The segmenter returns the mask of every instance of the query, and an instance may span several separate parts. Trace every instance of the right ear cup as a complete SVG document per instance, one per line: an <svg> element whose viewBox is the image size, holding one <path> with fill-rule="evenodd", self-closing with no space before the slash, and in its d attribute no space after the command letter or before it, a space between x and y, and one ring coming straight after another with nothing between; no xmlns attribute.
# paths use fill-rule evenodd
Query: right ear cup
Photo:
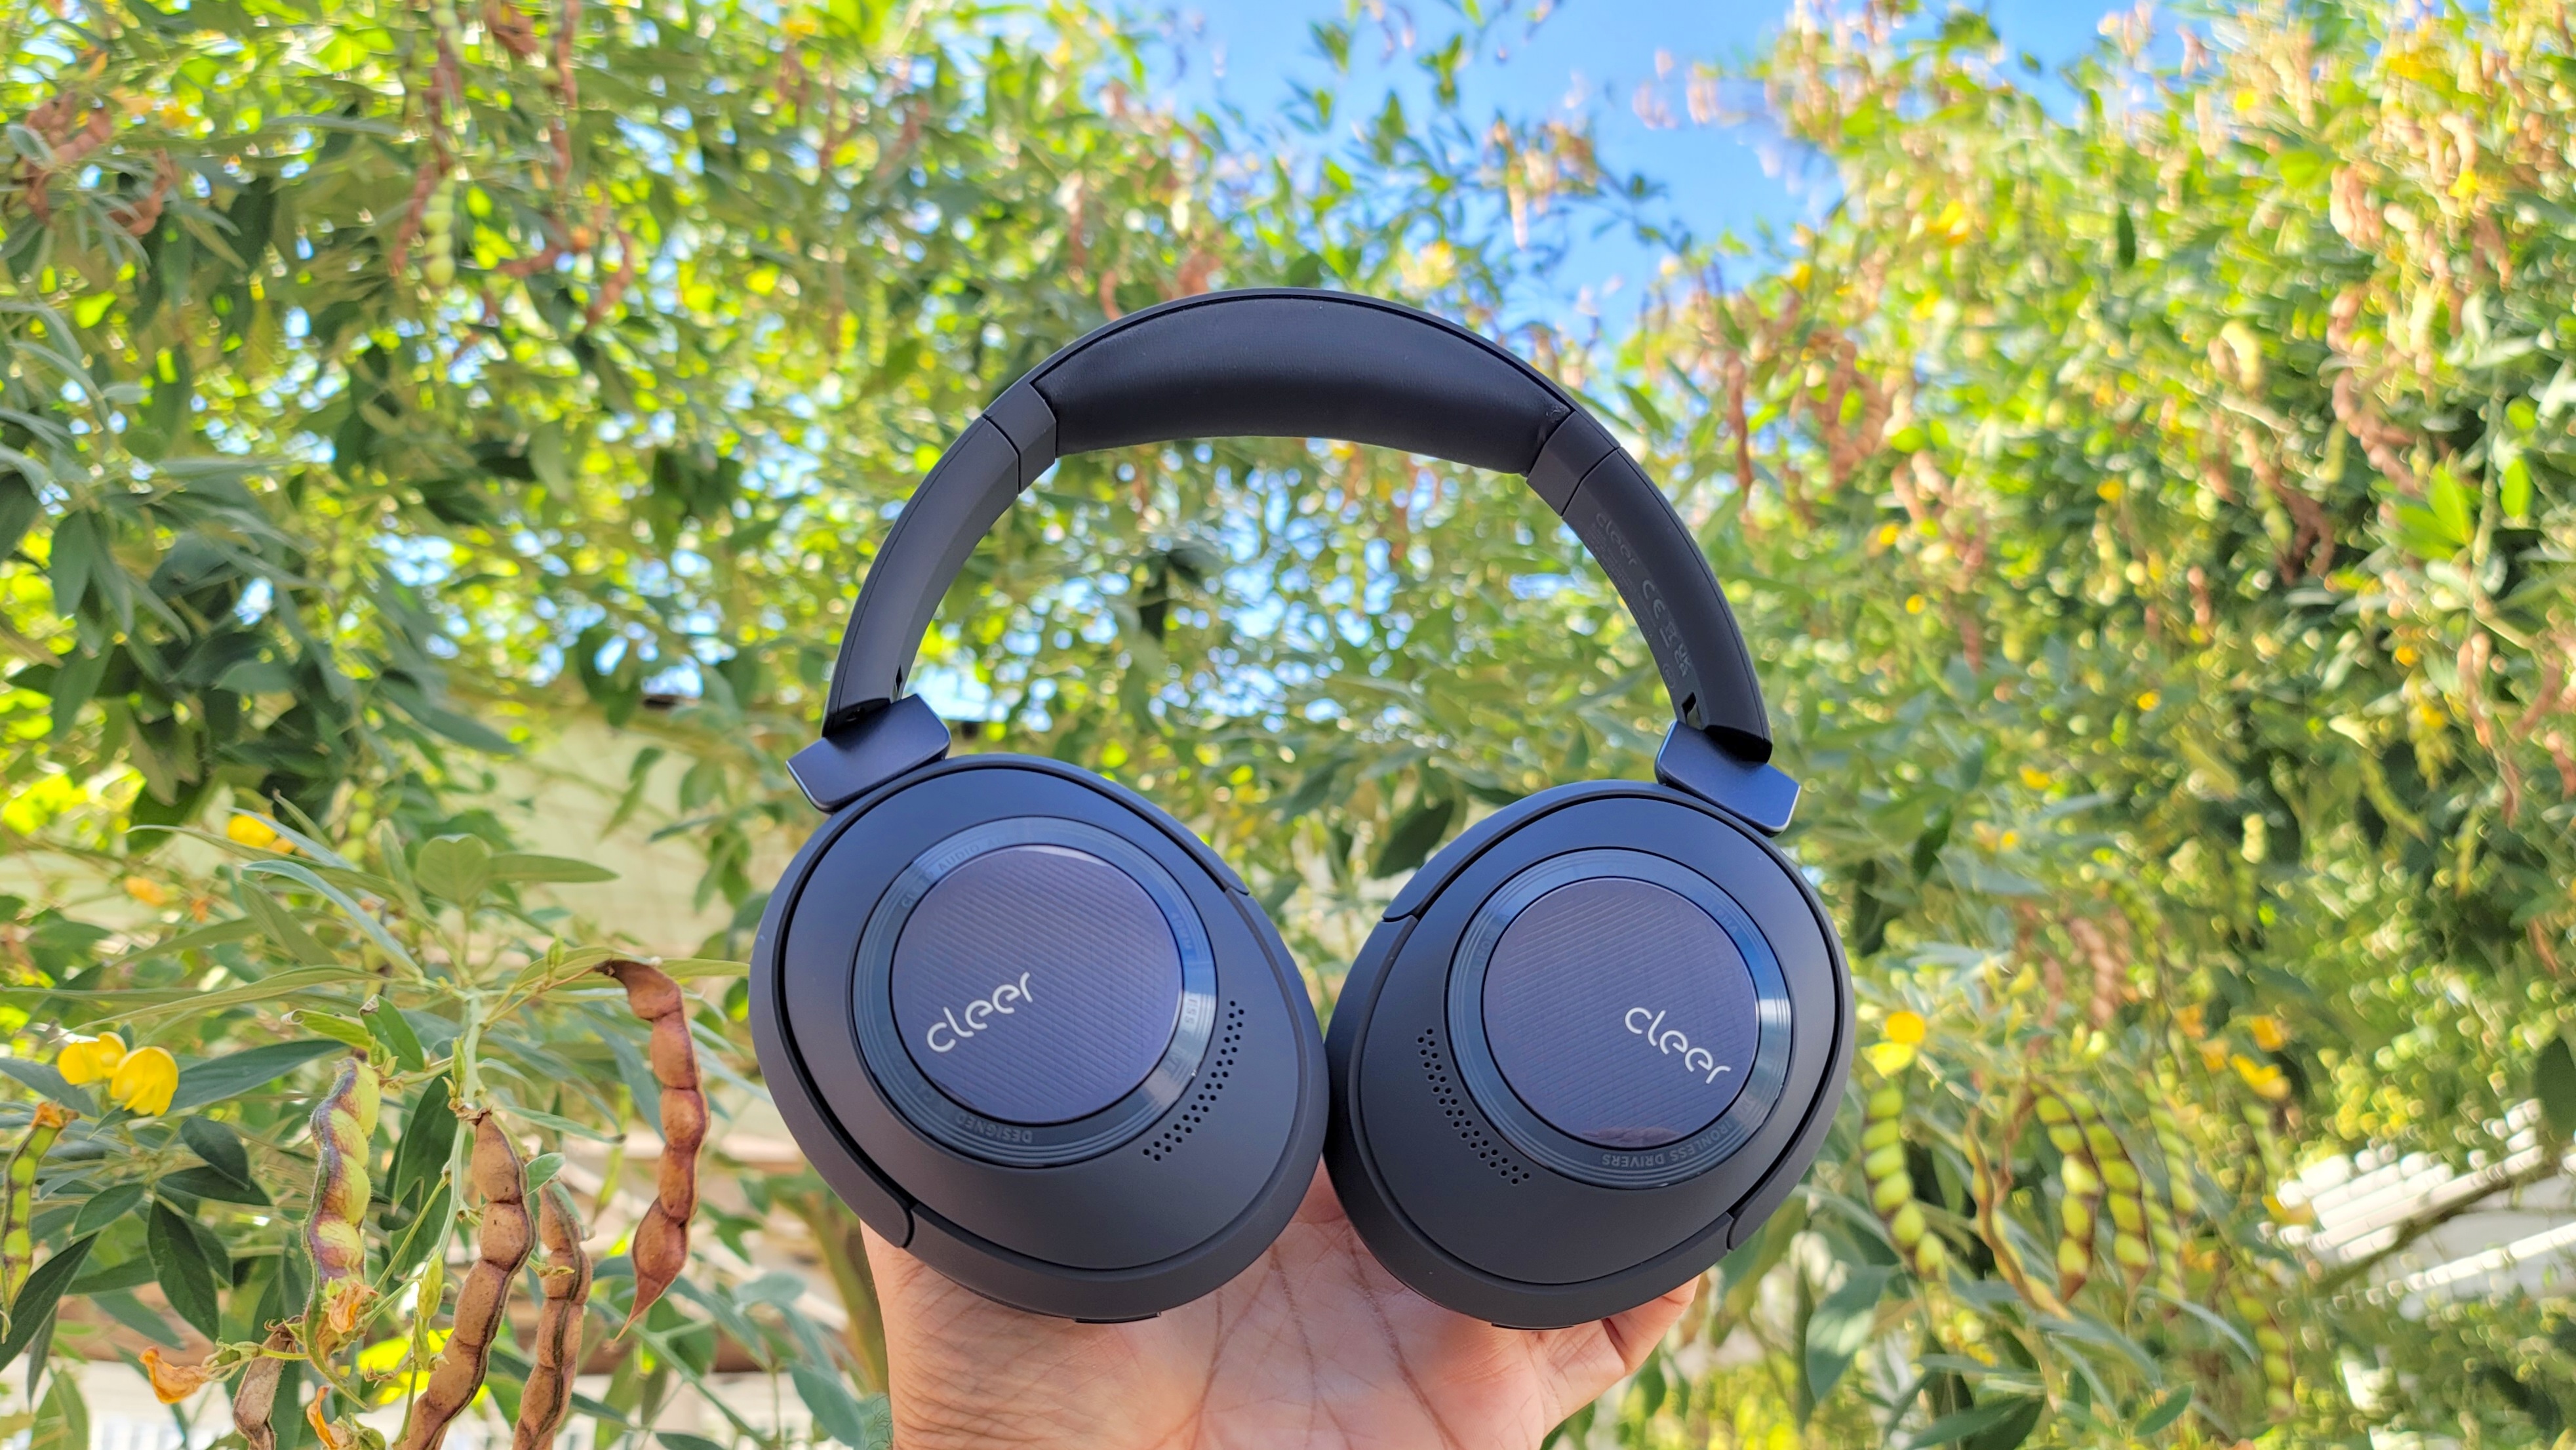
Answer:
<svg viewBox="0 0 2576 1450"><path fill-rule="evenodd" d="M982 754L918 767L842 808L811 838L772 897L754 952L750 1002L761 1066L784 1119L820 1173L880 1233L986 1297L1038 1312L1093 1321L1144 1318L1213 1290L1250 1265L1291 1217L1313 1175L1327 1118L1319 1027L1283 942L1236 876L1183 826L1132 793L1051 761Z"/></svg>
<svg viewBox="0 0 2576 1450"><path fill-rule="evenodd" d="M1819 1148L1841 1094L1851 1050L1850 987L1839 945L1804 877L1762 837L1694 798L1664 786L1613 782L1570 786L1531 797L1477 824L1416 874L1368 941L1331 1015L1333 1124L1326 1155L1341 1202L1377 1259L1411 1288L1456 1311L1508 1327L1554 1328L1618 1314L1688 1281L1747 1238L1794 1187Z"/></svg>

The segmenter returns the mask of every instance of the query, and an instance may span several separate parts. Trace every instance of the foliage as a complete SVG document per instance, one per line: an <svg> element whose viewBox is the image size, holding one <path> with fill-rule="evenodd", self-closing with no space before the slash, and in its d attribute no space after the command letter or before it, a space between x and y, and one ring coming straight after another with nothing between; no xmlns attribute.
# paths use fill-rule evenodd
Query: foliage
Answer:
<svg viewBox="0 0 2576 1450"><path fill-rule="evenodd" d="M1854 1275L1891 1261L1886 1174L1906 1178L1957 1272L1891 1275L1878 1329L1895 1359L1889 1413L1978 1444L2258 1433L2337 1438L2373 1426L2547 1444L2561 1425L2539 1359L2434 1352L2408 1290L2361 1291L2456 1204L2314 1260L2296 1172L2366 1144L2489 1169L2503 1185L2563 1176L2556 1147L2506 1135L2567 1031L2576 620L2567 594L2576 457L2571 432L2569 17L2554 4L2513 4L2476 16L2332 5L2256 9L2157 43L2141 16L2115 17L2098 57L2069 72L2066 115L2011 79L1977 16L1902 26L1880 11L1796 22L1757 68L1779 122L1838 168L1840 206L1746 288L1676 287L1621 355L1662 477L1699 508L1755 638L1772 642L1774 705L1814 791L1798 850L1822 875L1882 1021L1930 1019L1920 1051L1882 1043L1861 1085L1904 1094L1902 1149L1819 1173L1814 1198ZM2436 1304L2444 1339L2480 1339L2532 1310ZM2356 1406L2343 1380L2386 1367L2388 1391Z"/></svg>
<svg viewBox="0 0 2576 1450"><path fill-rule="evenodd" d="M2050 99L2012 78L1979 19L1801 13L1753 71L1781 128L1838 169L1842 202L1731 288L1724 253L1685 255L1636 325L1593 337L1517 322L1524 285L1570 229L1630 214L1651 186L1605 173L1580 126L1467 115L1453 73L1505 34L1491 9L1423 52L1431 103L1324 88L1267 130L1144 106L1134 37L1075 6L995 24L961 6L257 6L13 11L1 221L0 636L1 829L50 884L7 937L12 1073L37 1094L66 1031L176 1054L172 1110L78 1118L43 1162L28 1283L177 1338L139 1286L244 1356L299 1305L300 1117L345 1045L399 1062L372 1155L380 1351L346 1371L401 1389L436 1315L390 1308L438 1255L403 1245L437 1188L436 1083L569 1151L651 1121L639 1028L583 966L614 939L566 918L514 861L487 762L590 718L685 772L674 817L628 797L613 830L686 830L733 922L704 952L733 956L763 899L753 861L807 821L778 764L807 734L835 632L888 514L958 422L1054 345L1119 312L1205 286L1314 281L1412 297L1507 336L1614 416L1731 581L1807 801L1791 838L1847 930L1876 1044L1811 1194L1714 1275L1686 1331L1569 1433L1605 1439L2026 1444L2348 1437L2366 1425L2547 1443L2567 1306L2381 1304L2302 1248L2296 1171L2365 1143L2558 1167L2493 1129L2525 1096L2563 1105L2576 629L2569 616L2569 41L2541 0L2441 16L2330 4L2255 11L2183 33L2177 63L2132 19ZM1596 570L1535 500L1466 471L1333 444L1237 441L1066 460L1007 516L942 611L921 676L971 747L1051 753L1146 789L1209 836L1280 915L1323 1000L1392 883L1480 810L1560 780L1641 771L1662 725L1645 654ZM600 1428L635 1432L721 1342L791 1374L823 1434L858 1443L881 1365L850 1222L813 1180L738 1175L751 1209L806 1218L853 1315L831 1345L785 1291L707 1250L623 1346ZM691 1009L720 1114L756 1094L731 1001ZM65 912L69 880L121 880L129 907L110 927ZM245 1050L279 1071L191 1096ZM2403 1393L2348 1394L2346 1368L2382 1367ZM604 1264L590 1338L632 1278Z"/></svg>

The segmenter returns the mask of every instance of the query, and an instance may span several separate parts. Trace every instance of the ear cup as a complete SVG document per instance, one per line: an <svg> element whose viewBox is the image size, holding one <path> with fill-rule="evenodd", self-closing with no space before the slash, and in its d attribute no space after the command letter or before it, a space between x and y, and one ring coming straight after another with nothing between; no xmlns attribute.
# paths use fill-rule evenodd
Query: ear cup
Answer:
<svg viewBox="0 0 2576 1450"><path fill-rule="evenodd" d="M1510 1327L1558 1328L1620 1312L1684 1283L1746 1239L1793 1188L1818 1150L1849 1072L1851 988L1839 943L1806 881L1765 839L1689 796L1655 784L1597 783L1543 792L1482 821L1418 872L1364 948L1333 1011L1328 1046L1335 1102L1326 1158L1345 1209L1380 1262L1413 1289L1459 1312Z"/></svg>
<svg viewBox="0 0 2576 1450"><path fill-rule="evenodd" d="M1130 792L1051 761L986 754L917 768L843 808L806 844L772 898L755 947L750 991L758 1057L784 1119L817 1169L878 1232L985 1296L1036 1312L1095 1321L1143 1318L1207 1293L1245 1268L1288 1221L1314 1173L1327 1117L1320 1033L1303 985L1276 931L1233 873L1181 825Z"/></svg>

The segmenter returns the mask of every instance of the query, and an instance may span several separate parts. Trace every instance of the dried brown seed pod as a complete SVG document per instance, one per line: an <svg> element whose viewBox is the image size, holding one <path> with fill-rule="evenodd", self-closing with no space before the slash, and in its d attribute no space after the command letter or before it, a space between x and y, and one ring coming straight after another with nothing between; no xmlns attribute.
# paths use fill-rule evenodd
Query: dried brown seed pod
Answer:
<svg viewBox="0 0 2576 1450"><path fill-rule="evenodd" d="M625 987L632 1012L650 1027L649 1058L660 1093L660 1110L665 1148L658 1167L656 1198L634 1231L631 1251L636 1288L627 1324L631 1326L676 1280L687 1262L689 1225L697 1202L697 1158L705 1136L707 1109L687 1017L687 1000L675 980L657 967L629 960L612 960L598 968Z"/></svg>
<svg viewBox="0 0 2576 1450"><path fill-rule="evenodd" d="M460 1286L449 1337L411 1414L399 1450L438 1450L452 1421L467 1408L483 1384L493 1343L504 1318L510 1285L529 1255L534 1235L524 1193L524 1174L518 1153L496 1111L468 1115L475 1128L467 1176L483 1203L477 1259Z"/></svg>
<svg viewBox="0 0 2576 1450"><path fill-rule="evenodd" d="M315 1270L313 1313L308 1315L307 1347L316 1362L326 1359L356 1330L368 1292L363 1218L371 1193L366 1157L377 1095L374 1073L361 1056L345 1060L331 1088L311 1113L310 1125L317 1156L311 1207L303 1236Z"/></svg>
<svg viewBox="0 0 2576 1450"><path fill-rule="evenodd" d="M277 1437L273 1419L274 1404L286 1362L275 1353L292 1349L295 1343L293 1332L283 1324L272 1329L263 1347L267 1352L251 1360L242 1373L231 1403L235 1426L250 1450L275 1450Z"/></svg>
<svg viewBox="0 0 2576 1450"><path fill-rule="evenodd" d="M569 1410L572 1381L579 1368L585 1310L592 1283L591 1265L582 1245L584 1229L568 1190L558 1180L549 1182L541 1192L537 1226L547 1261L540 1273L545 1298L537 1324L533 1369L526 1380L513 1433L513 1450L550 1450Z"/></svg>

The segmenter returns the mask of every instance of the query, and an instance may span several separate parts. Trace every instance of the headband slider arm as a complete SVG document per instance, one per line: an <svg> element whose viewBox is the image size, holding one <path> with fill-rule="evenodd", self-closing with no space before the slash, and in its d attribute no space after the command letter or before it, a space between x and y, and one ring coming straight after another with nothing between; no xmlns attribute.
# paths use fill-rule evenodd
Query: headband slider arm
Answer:
<svg viewBox="0 0 2576 1450"><path fill-rule="evenodd" d="M1709 732L1676 722L1656 758L1656 777L1664 783L1715 805L1769 835L1776 836L1789 826L1802 789L1796 780L1772 765L1741 760L1723 748Z"/></svg>
<svg viewBox="0 0 2576 1450"><path fill-rule="evenodd" d="M1015 383L986 409L983 417L1000 430L1018 455L1017 485L1024 489L1057 460L1058 419L1053 409L1026 377Z"/></svg>
<svg viewBox="0 0 2576 1450"><path fill-rule="evenodd" d="M919 696L905 696L827 731L822 739L800 750L788 763L788 770L812 806L831 813L886 781L916 767L946 756L952 742L948 728Z"/></svg>
<svg viewBox="0 0 2576 1450"><path fill-rule="evenodd" d="M1571 413L1555 427L1527 472L1528 484L1561 519L1566 513L1582 480L1604 459L1617 449L1616 441L1598 422L1580 410Z"/></svg>

